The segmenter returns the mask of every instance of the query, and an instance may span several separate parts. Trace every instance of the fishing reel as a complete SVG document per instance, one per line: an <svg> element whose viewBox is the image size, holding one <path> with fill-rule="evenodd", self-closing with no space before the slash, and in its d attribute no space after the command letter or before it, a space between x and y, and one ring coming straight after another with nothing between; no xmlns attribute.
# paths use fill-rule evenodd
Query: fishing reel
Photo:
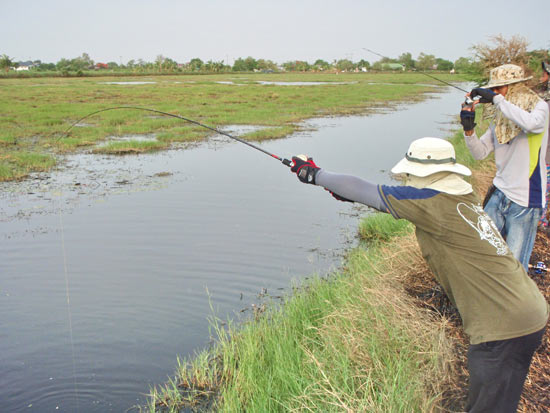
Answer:
<svg viewBox="0 0 550 413"><path fill-rule="evenodd" d="M468 110L473 108L474 106L474 104L478 102L480 98L481 97L477 96L473 99L469 97L471 96L466 96L464 103L461 106L463 111L464 110Z"/></svg>

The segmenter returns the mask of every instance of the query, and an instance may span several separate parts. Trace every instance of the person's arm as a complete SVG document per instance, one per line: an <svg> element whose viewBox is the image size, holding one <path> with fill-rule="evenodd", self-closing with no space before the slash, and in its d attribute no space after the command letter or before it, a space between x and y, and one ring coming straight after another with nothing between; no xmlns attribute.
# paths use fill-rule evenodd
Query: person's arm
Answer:
<svg viewBox="0 0 550 413"><path fill-rule="evenodd" d="M487 157L494 149L494 143L493 130L490 126L485 133L479 139L474 130L469 136L465 131L464 136L466 145L474 158L477 160L481 160Z"/></svg>
<svg viewBox="0 0 550 413"><path fill-rule="evenodd" d="M475 131L475 125L476 127L475 118L476 114L475 107L475 102L473 106L468 106L462 105L462 109L460 113L460 118L464 133L465 142L473 157L477 160L485 159L494 149L493 133L490 127L480 139L477 138ZM480 89L475 89L474 90L481 90L486 93L487 91ZM492 91L487 92L494 93Z"/></svg>
<svg viewBox="0 0 550 413"><path fill-rule="evenodd" d="M523 130L529 133L537 134L543 132L548 120L548 112L547 107L542 100L541 100L530 113L507 101L504 96L498 95L493 98L493 103L503 114L507 118L511 120L519 126Z"/></svg>
<svg viewBox="0 0 550 413"><path fill-rule="evenodd" d="M322 186L328 191L337 199L344 201L355 202L359 202L384 212L387 212L379 193L376 185L357 177L348 175L337 174L322 170L316 165L312 158L302 155L292 157L291 172L295 173L300 181L304 183Z"/></svg>
<svg viewBox="0 0 550 413"><path fill-rule="evenodd" d="M387 212L379 193L377 185L355 176L342 174L333 173L320 168L315 177L315 184L323 187L329 191L342 197L354 202L358 202L369 206L383 212Z"/></svg>

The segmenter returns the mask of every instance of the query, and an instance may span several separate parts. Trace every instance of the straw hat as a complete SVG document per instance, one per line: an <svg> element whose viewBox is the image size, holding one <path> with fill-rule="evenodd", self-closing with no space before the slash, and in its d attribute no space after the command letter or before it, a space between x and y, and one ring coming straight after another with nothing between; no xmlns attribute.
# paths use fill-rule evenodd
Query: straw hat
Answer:
<svg viewBox="0 0 550 413"><path fill-rule="evenodd" d="M525 77L524 70L519 66L511 64L505 64L495 68L490 71L490 79L488 84L482 87L488 89L501 86L517 83L531 79L533 77Z"/></svg>
<svg viewBox="0 0 550 413"><path fill-rule="evenodd" d="M456 163L456 157L454 148L450 142L439 138L425 137L416 140L411 143L405 157L394 166L391 171L394 174L404 174L406 173L420 177L424 177L435 173L444 171L451 172L466 176L470 176L471 172L466 166Z"/></svg>

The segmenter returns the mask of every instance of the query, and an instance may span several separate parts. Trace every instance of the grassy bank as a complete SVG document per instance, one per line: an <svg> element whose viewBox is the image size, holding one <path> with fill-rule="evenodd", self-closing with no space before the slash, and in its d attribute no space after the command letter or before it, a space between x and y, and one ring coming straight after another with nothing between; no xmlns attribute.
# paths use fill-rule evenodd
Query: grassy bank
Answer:
<svg viewBox="0 0 550 413"><path fill-rule="evenodd" d="M255 320L239 327L230 325L227 330L217 327L218 339L216 346L199 354L193 359L180 361L176 376L170 383L153 391L146 411L178 411L183 406L195 406L199 411L209 407L212 411L322 411L423 412L435 410L449 380L447 376L452 360L451 343L444 336L445 322L434 318L414 305L399 282L403 274L400 270L421 259L412 235L412 226L404 221L396 221L387 214L376 214L361 225L361 238L369 240L368 247L364 244L350 252L344 269L326 279L314 279L301 286L280 306L273 306Z"/></svg>
<svg viewBox="0 0 550 413"><path fill-rule="evenodd" d="M254 125L266 128L241 137L252 140L274 139L285 136L300 128L300 121L319 116L364 113L402 101L423 99L424 92L437 90L440 84L417 73L380 74L361 73L357 74L235 74L132 77L0 79L0 180L18 179L29 172L43 170L44 164L25 163L19 168L13 160L21 153L40 155L49 159L46 164L55 165L56 154L84 150L95 150L98 143L112 139L154 134L157 142L153 145L146 145L138 140L127 139L123 149L117 142L111 153L127 153L158 150L182 143L206 139L212 132L177 119L137 110L121 109L102 112L85 119L65 134L70 126L90 113L117 106L138 106L176 114L216 127L232 125ZM459 81L457 77L441 74L445 80ZM306 82L321 82L314 86Z"/></svg>

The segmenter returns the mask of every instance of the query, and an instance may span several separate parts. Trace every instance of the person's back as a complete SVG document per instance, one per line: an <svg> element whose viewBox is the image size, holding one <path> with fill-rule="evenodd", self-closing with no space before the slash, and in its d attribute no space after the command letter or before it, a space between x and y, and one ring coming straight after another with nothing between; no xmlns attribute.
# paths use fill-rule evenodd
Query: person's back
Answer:
<svg viewBox="0 0 550 413"><path fill-rule="evenodd" d="M548 318L548 310L546 302L538 288L512 254L493 222L483 210L477 197L472 193L464 195L453 195L430 189L401 186L381 186L380 191L390 213L397 219L404 218L415 224L417 240L423 255L434 275L460 313L465 330L472 344L512 338L532 333L543 328Z"/></svg>

